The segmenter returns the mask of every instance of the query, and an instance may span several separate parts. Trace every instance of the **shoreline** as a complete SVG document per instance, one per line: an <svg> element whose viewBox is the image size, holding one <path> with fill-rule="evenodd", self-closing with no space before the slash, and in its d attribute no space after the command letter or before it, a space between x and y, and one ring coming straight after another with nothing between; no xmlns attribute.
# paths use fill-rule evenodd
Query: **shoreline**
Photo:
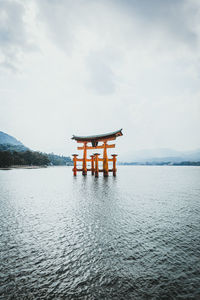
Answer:
<svg viewBox="0 0 200 300"><path fill-rule="evenodd" d="M43 168L47 168L47 166L37 166L33 165L35 166L25 165L13 165L15 166L1 167L0 166L0 170L4 170L19 169L36 169Z"/></svg>
<svg viewBox="0 0 200 300"><path fill-rule="evenodd" d="M5 170L20 169L38 169L43 168L58 167L69 167L69 165L57 165L53 166L55 165L51 166L40 166L32 165L34 166L26 165L14 165L12 166L4 167L0 167L0 170Z"/></svg>
<svg viewBox="0 0 200 300"><path fill-rule="evenodd" d="M34 166L26 165L13 165L15 166L4 167L0 167L0 170L5 170L22 169L39 169L44 168L61 167L74 167L71 165L62 165L44 166L40 166L32 165ZM200 167L200 165L168 165L139 165L127 164L120 164L117 166L133 166L137 167L137 166L141 167L145 166L149 167L153 166L162 167Z"/></svg>

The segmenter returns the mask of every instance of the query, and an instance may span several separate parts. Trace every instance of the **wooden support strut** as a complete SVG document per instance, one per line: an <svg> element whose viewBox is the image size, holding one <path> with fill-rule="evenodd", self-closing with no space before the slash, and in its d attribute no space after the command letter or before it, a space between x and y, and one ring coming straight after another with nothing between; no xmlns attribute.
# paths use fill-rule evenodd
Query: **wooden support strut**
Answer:
<svg viewBox="0 0 200 300"><path fill-rule="evenodd" d="M94 154L95 160L95 177L98 177L99 175L98 159L98 156L101 154L96 153Z"/></svg>
<svg viewBox="0 0 200 300"><path fill-rule="evenodd" d="M77 156L79 155L76 154L71 155L73 156L73 160L74 164L73 173L75 177L77 174Z"/></svg>
<svg viewBox="0 0 200 300"><path fill-rule="evenodd" d="M116 176L116 170L117 172L116 165L116 157L117 155L116 154L112 154L113 160L113 176Z"/></svg>
<svg viewBox="0 0 200 300"><path fill-rule="evenodd" d="M107 143L105 140L104 144L103 159L103 163L104 177L108 177L108 163L107 148Z"/></svg>
<svg viewBox="0 0 200 300"><path fill-rule="evenodd" d="M83 168L82 175L87 175L87 142L84 142L83 151Z"/></svg>
<svg viewBox="0 0 200 300"><path fill-rule="evenodd" d="M90 155L91 159L91 174L94 175L95 168L94 167L94 155Z"/></svg>

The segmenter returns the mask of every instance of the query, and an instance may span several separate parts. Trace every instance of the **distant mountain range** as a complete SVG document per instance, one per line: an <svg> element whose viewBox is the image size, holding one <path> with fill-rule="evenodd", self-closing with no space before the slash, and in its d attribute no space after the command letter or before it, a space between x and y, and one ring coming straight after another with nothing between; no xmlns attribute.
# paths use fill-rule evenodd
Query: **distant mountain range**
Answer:
<svg viewBox="0 0 200 300"><path fill-rule="evenodd" d="M171 149L165 148L160 148L158 149L145 149L137 151L131 151L124 155L120 155L120 161L130 163L134 162L139 163L162 163L160 162L169 163L178 163L186 161L191 161L195 162L200 161L200 149L189 151L179 151Z"/></svg>
<svg viewBox="0 0 200 300"><path fill-rule="evenodd" d="M34 165L42 165L43 163L46 165L72 165L73 163L70 157L60 156L53 153L48 154L35 151L33 151L27 147L20 141L19 141L15 138L1 131L0 132L0 166L7 166L15 164L19 164L25 165L23 164Z"/></svg>

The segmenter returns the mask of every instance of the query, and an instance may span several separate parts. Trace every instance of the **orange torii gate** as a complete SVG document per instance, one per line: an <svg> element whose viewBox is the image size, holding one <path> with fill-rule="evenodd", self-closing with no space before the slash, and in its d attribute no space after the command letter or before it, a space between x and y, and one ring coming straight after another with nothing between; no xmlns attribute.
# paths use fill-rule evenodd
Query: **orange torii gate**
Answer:
<svg viewBox="0 0 200 300"><path fill-rule="evenodd" d="M73 172L75 177L77 175L77 171L82 171L82 175L87 175L87 171L91 171L92 176L93 175L95 174L95 178L99 176L99 172L103 172L104 173L104 177L108 177L109 172L113 172L113 176L116 176L116 154L112 154L112 158L108 158L107 151L108 148L115 148L115 144L107 144L108 140L109 141L115 140L117 136L122 136L122 129L119 130L111 133L91 136L74 136L71 138L77 141L77 143L83 143L83 146L78 147L77 149L79 150L83 150L83 158L78 158L78 154L73 154L73 156L74 165ZM103 149L103 158L99 158L100 153L95 153L92 155L90 155L90 159L87 158L87 150L93 150L95 149ZM80 169L77 168L77 162L78 162L81 161L82 163L82 168ZM103 169L99 169L99 162L103 162ZM113 162L113 168L109 170L109 162ZM87 168L87 162L91 162L91 168ZM91 146L86 145L91 142ZM102 144L98 145L99 142L102 142Z"/></svg>

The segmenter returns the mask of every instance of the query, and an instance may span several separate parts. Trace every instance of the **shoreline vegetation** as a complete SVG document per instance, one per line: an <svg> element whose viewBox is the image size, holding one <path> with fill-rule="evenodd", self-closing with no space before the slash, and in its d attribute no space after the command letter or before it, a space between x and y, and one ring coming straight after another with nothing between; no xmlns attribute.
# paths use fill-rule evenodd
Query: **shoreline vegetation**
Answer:
<svg viewBox="0 0 200 300"><path fill-rule="evenodd" d="M71 165L48 165L50 166L42 165L39 166L35 165L11 165L13 166L4 167L0 167L0 170L5 170L20 169L36 169L57 167L67 167Z"/></svg>
<svg viewBox="0 0 200 300"><path fill-rule="evenodd" d="M40 167L55 166L63 166L72 165L72 161L70 157L66 157L53 154L54 153L48 154L29 150L21 152L16 151L4 150L5 151L0 151L0 168L17 168L21 167L32 168Z"/></svg>

